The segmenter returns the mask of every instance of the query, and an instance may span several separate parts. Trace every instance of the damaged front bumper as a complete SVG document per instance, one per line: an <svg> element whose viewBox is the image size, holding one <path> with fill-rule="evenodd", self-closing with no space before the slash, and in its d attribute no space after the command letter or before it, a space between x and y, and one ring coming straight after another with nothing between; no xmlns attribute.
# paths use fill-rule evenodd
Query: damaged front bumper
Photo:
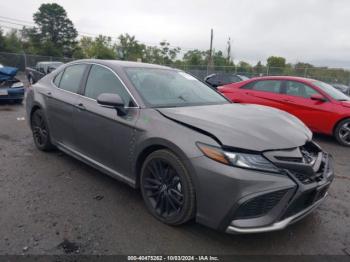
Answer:
<svg viewBox="0 0 350 262"><path fill-rule="evenodd" d="M267 194L245 200L243 204L237 209L236 216L230 223L226 230L227 233L256 233L280 230L297 221L306 216L318 207L327 197L329 187L334 178L333 164L333 160L331 156L321 151L314 153L313 161L310 156L310 164L287 163L286 159L283 159L281 163L277 163L281 167L288 167L288 169L284 169L284 174L291 178L297 184L296 188L283 191L283 196L278 199L277 203L270 211L263 215L254 217L250 216L249 209L258 208L258 205L263 205L265 206L273 201L272 197L263 199ZM271 160L271 155L281 155L281 152L269 152L269 157ZM245 210L245 212L239 212L240 208ZM276 193L282 191L276 191L268 194Z"/></svg>

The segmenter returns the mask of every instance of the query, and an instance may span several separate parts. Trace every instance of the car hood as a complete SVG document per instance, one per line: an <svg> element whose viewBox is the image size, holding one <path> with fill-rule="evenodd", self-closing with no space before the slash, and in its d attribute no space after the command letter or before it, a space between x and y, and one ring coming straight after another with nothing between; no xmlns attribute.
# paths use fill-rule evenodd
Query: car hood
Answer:
<svg viewBox="0 0 350 262"><path fill-rule="evenodd" d="M233 104L168 108L161 108L157 110L166 117L179 123L216 138L222 145L257 151L292 148L303 145L308 141L312 139L312 133L299 119L283 111L269 107L256 105Z"/></svg>

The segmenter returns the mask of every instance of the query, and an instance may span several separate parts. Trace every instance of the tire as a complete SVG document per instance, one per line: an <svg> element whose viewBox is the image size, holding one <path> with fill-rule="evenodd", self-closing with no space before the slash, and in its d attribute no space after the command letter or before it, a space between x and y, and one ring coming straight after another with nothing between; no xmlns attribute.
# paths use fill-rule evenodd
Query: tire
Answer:
<svg viewBox="0 0 350 262"><path fill-rule="evenodd" d="M195 188L191 176L184 165L178 157L168 150L159 150L150 154L143 163L141 171L140 184L142 195L147 208L152 215L160 221L166 224L174 226L184 224L193 218L195 214Z"/></svg>
<svg viewBox="0 0 350 262"><path fill-rule="evenodd" d="M52 144L49 131L47 123L43 112L41 109L37 109L32 113L31 120L31 127L33 135L34 142L37 148L42 151L49 151L55 148Z"/></svg>
<svg viewBox="0 0 350 262"><path fill-rule="evenodd" d="M346 146L350 146L350 118L347 118L338 123L338 124L335 129L334 134L335 137L340 144Z"/></svg>

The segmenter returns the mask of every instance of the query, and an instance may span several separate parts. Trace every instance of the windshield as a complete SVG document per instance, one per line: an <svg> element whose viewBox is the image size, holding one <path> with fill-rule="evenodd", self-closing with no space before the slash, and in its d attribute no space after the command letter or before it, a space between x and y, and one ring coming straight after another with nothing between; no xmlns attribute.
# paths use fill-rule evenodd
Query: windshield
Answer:
<svg viewBox="0 0 350 262"><path fill-rule="evenodd" d="M129 79L138 91L147 104L148 104L152 107L176 107L185 106L204 105L229 103L225 98L209 87L190 75L186 73L179 71L165 69L143 68L125 68L126 72Z"/></svg>
<svg viewBox="0 0 350 262"><path fill-rule="evenodd" d="M335 88L332 86L326 83L319 81L318 81L311 82L321 89L334 99L340 101L346 101L350 100L350 97L347 96L340 91Z"/></svg>

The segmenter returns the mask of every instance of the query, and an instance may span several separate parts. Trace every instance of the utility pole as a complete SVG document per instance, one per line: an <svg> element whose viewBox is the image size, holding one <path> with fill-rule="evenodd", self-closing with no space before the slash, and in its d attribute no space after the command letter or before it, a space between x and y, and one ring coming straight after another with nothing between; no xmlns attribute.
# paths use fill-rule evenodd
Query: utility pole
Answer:
<svg viewBox="0 0 350 262"><path fill-rule="evenodd" d="M227 44L227 64L229 64L231 60L231 40L229 36Z"/></svg>
<svg viewBox="0 0 350 262"><path fill-rule="evenodd" d="M210 45L209 55L208 60L207 71L207 75L209 75L209 70L212 69L213 65L212 51L213 37L213 29L211 29Z"/></svg>

